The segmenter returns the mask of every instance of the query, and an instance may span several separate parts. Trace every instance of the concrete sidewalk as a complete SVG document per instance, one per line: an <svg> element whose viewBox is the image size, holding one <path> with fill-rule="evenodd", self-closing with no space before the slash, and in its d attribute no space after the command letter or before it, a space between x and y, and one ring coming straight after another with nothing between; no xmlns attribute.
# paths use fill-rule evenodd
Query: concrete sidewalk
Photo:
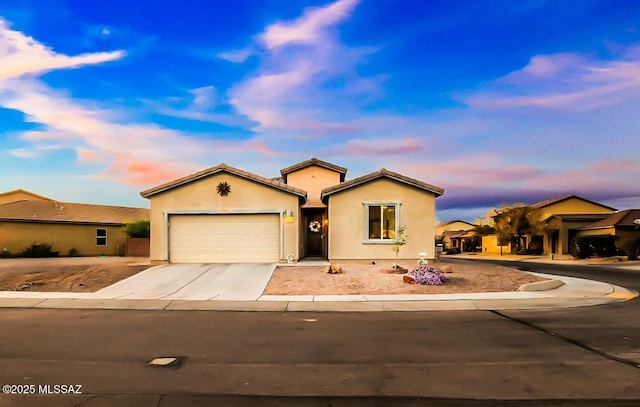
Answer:
<svg viewBox="0 0 640 407"><path fill-rule="evenodd" d="M0 292L0 308L46 308L180 310L278 311L351 312L394 311L469 310L529 309L564 308L598 305L626 301L637 297L638 293L611 284L576 278L533 273L542 277L558 280L563 284L555 288L543 291L527 291L484 293L389 295L331 295L285 296L262 295L251 301L241 300L235 301L225 297L209 296L203 299L202 293L177 292L173 295L153 299L148 290L137 293L128 292L125 296L115 285L94 293L7 292ZM191 276L196 279L203 275Z"/></svg>

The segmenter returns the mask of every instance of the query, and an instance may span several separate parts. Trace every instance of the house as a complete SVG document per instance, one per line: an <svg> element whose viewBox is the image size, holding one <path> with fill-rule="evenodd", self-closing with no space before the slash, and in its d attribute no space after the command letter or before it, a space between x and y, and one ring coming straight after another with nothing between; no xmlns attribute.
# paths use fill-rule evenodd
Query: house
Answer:
<svg viewBox="0 0 640 407"><path fill-rule="evenodd" d="M538 217L546 222L545 233L541 236L533 236L528 243L537 241L542 247L542 252L550 254L568 254L570 241L577 236L577 229L600 219L602 219L616 211L616 209L575 195L570 195L539 202L528 206L540 213Z"/></svg>
<svg viewBox="0 0 640 407"><path fill-rule="evenodd" d="M444 193L443 189L385 169L346 181L347 169L316 158L312 158L281 170L279 178L267 178L225 164L221 164L141 192L141 196L151 201L151 261L157 263L232 263L296 261L303 258L317 258L333 260L383 260L395 258L394 247L400 226L406 226L409 239L399 252L399 259L417 259L420 252L426 252L433 258L435 242L435 199Z"/></svg>
<svg viewBox="0 0 640 407"><path fill-rule="evenodd" d="M478 238L475 231L475 225L461 220L454 220L436 225L436 242L442 244L445 251L451 249L456 249L461 252L464 251L474 251L479 242ZM465 247L465 242L469 242L471 238L475 242L470 245Z"/></svg>
<svg viewBox="0 0 640 407"><path fill-rule="evenodd" d="M635 247L635 258L640 254L640 209L628 209L611 214L602 219L577 229L577 237L606 236L614 236L618 241L619 247L622 240L628 240L631 252Z"/></svg>
<svg viewBox="0 0 640 407"><path fill-rule="evenodd" d="M570 241L576 237L579 228L603 219L616 211L616 209L575 195L568 195L535 203L527 206L539 221L543 222L543 231L539 234L526 237L526 247L532 252L552 254L568 254ZM495 252L496 248L500 248L499 243L490 243L499 241L496 236L484 236L483 241L483 252L488 253ZM510 252L507 247L504 252ZM496 216L503 216L502 213ZM507 243L502 241L503 245Z"/></svg>
<svg viewBox="0 0 640 407"><path fill-rule="evenodd" d="M124 255L126 236L122 230L125 222L149 218L149 209L61 202L22 190L18 190L0 194L3 204L0 204L0 250L14 254L34 244L52 244L52 251L58 251L61 255L76 254L85 256L102 255Z"/></svg>

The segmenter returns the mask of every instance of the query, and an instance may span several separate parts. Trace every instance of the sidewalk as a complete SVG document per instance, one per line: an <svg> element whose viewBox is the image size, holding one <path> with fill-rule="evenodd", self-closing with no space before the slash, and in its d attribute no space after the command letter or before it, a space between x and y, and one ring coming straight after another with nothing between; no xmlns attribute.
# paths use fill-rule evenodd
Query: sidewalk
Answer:
<svg viewBox="0 0 640 407"><path fill-rule="evenodd" d="M262 295L255 301L205 300L173 299L111 298L99 293L41 292L0 292L0 308L45 308L68 309L125 309L148 310L213 310L236 311L266 311L291 312L295 311L332 312L418 311L451 310L483 310L565 308L598 305L626 301L637 297L638 293L610 284L577 278L531 273L557 281L550 290L535 283L520 288L524 291L510 292L444 294L382 295L331 295L285 296Z"/></svg>

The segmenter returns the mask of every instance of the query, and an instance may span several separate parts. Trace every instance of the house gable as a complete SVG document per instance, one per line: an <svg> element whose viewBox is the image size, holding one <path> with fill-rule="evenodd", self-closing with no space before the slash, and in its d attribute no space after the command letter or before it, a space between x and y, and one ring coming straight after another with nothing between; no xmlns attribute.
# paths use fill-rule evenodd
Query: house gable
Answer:
<svg viewBox="0 0 640 407"><path fill-rule="evenodd" d="M312 166L320 167L336 173L339 177L339 181L335 183L344 181L347 172L346 168L312 157L311 159L301 162L285 168L280 171L282 178L285 183L291 184L289 177L290 175L306 168Z"/></svg>
<svg viewBox="0 0 640 407"><path fill-rule="evenodd" d="M326 207L326 204L321 201L321 193L324 188L330 187L340 183L342 178L340 173L322 166L316 165L309 165L292 172L287 175L287 185L303 189L307 191L307 202L302 206L306 208L319 208Z"/></svg>
<svg viewBox="0 0 640 407"><path fill-rule="evenodd" d="M23 189L16 189L8 192L0 193L0 205L2 204L24 200L36 200L53 201L53 199L40 195L34 193Z"/></svg>
<svg viewBox="0 0 640 407"><path fill-rule="evenodd" d="M561 214L571 214L575 215L582 214L602 214L613 213L616 209L587 199L574 195L569 195L545 201L542 201L528 206L531 208L540 211L542 220L554 215Z"/></svg>

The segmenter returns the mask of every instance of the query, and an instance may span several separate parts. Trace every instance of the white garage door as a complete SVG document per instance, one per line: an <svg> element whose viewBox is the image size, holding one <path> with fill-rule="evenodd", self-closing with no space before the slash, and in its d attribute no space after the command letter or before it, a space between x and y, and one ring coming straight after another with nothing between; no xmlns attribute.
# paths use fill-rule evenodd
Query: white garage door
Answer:
<svg viewBox="0 0 640 407"><path fill-rule="evenodd" d="M277 262L279 258L279 214L256 214L226 215L172 215L169 219L169 251L170 261L174 263L264 263Z"/></svg>

